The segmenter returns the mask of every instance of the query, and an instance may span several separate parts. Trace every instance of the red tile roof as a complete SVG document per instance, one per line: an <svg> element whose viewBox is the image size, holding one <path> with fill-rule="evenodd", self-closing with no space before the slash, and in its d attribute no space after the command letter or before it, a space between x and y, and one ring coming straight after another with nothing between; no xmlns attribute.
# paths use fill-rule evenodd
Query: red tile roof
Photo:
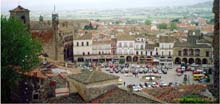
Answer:
<svg viewBox="0 0 220 104"><path fill-rule="evenodd" d="M40 69L35 69L29 72L25 72L24 75L31 76L31 77L35 77L44 79L47 78L47 75L43 73L42 72Z"/></svg>
<svg viewBox="0 0 220 104"><path fill-rule="evenodd" d="M32 32L32 37L35 38L37 38L44 43L48 43L50 39L51 40L53 36L53 34L52 30L48 30L46 31L32 31L31 34Z"/></svg>
<svg viewBox="0 0 220 104"><path fill-rule="evenodd" d="M192 94L199 94L199 92L207 88L207 86L203 84L198 84L196 85L185 85L177 87L168 87L160 88L148 89L144 89L143 91L163 101L168 102L177 103L177 100L174 99L185 97L184 96Z"/></svg>

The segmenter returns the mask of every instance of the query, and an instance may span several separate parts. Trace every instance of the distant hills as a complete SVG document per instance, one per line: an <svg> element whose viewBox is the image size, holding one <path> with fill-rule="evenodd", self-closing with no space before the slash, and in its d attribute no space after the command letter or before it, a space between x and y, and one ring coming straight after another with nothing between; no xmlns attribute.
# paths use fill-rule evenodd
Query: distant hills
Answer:
<svg viewBox="0 0 220 104"><path fill-rule="evenodd" d="M59 14L59 18L62 19L129 19L142 20L151 19L149 20L158 19L167 19L167 18L171 19L187 17L190 17L196 14L199 17L203 17L209 19L213 18L212 8L213 6L213 1L208 1L206 2L199 3L192 5L185 6L167 7L159 7L161 8L155 7L145 7L137 8L117 9L99 10L91 9L93 10L88 9L70 10L61 10L57 11ZM51 20L51 11L46 11L38 10L36 11L32 10L31 13L31 19L34 20L38 20L40 15L42 15L43 16L45 20ZM2 14L9 16L9 12L5 13Z"/></svg>
<svg viewBox="0 0 220 104"><path fill-rule="evenodd" d="M189 6L189 7L196 8L210 8L211 7L212 9L213 5L213 1L209 1L205 2L199 3Z"/></svg>

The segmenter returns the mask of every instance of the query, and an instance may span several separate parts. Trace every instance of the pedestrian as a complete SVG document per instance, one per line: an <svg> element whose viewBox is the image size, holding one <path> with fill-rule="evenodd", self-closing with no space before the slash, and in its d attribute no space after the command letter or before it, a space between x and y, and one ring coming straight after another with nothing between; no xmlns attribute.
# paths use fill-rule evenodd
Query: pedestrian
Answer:
<svg viewBox="0 0 220 104"><path fill-rule="evenodd" d="M125 87L125 83L124 81L124 85Z"/></svg>

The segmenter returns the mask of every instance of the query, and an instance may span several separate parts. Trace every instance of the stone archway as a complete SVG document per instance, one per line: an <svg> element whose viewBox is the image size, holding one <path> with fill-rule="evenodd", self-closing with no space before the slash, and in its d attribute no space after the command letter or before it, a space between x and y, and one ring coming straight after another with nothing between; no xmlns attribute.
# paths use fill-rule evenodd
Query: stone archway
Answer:
<svg viewBox="0 0 220 104"><path fill-rule="evenodd" d="M131 62L132 61L132 57L131 56L127 56L126 59L127 62Z"/></svg>
<svg viewBox="0 0 220 104"><path fill-rule="evenodd" d="M187 58L183 58L182 61L182 62L186 64L187 62Z"/></svg>
<svg viewBox="0 0 220 104"><path fill-rule="evenodd" d="M202 61L202 64L208 64L208 61L205 57Z"/></svg>
<svg viewBox="0 0 220 104"><path fill-rule="evenodd" d="M138 60L138 56L134 56L133 58L133 62L137 62Z"/></svg>
<svg viewBox="0 0 220 104"><path fill-rule="evenodd" d="M176 59L175 57L175 64L181 64L181 60L178 56Z"/></svg>
<svg viewBox="0 0 220 104"><path fill-rule="evenodd" d="M192 58L191 58L188 60L189 64L193 64L194 63L194 59Z"/></svg>
<svg viewBox="0 0 220 104"><path fill-rule="evenodd" d="M201 59L197 58L195 60L196 65L197 64L201 64Z"/></svg>

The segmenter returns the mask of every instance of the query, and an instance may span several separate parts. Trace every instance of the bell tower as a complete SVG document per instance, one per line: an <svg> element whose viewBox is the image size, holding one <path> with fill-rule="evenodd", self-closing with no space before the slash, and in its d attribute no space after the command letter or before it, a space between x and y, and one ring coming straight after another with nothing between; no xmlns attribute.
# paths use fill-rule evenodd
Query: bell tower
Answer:
<svg viewBox="0 0 220 104"><path fill-rule="evenodd" d="M22 7L23 6L18 5L17 7L12 10L8 11L10 12L10 18L13 18L11 17L18 19L19 20L26 25L27 25L29 31L30 27L30 20L29 13L30 11L29 10Z"/></svg>
<svg viewBox="0 0 220 104"><path fill-rule="evenodd" d="M58 14L57 13L53 13L52 16L52 22L53 34L54 48L55 48L54 53L55 51L54 59L57 60L58 60L58 36L57 38L58 34L58 23L59 25Z"/></svg>

